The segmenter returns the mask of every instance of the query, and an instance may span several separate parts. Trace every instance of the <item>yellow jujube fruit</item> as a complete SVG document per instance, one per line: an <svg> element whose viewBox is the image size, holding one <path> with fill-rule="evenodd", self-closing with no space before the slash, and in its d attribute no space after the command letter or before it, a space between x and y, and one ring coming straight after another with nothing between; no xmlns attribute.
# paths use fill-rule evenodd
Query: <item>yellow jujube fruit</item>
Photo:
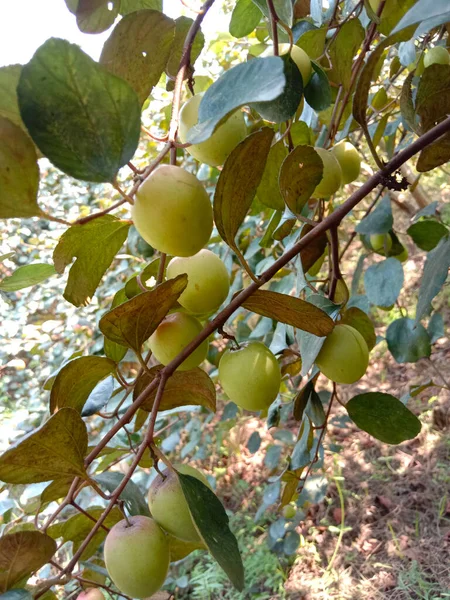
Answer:
<svg viewBox="0 0 450 600"><path fill-rule="evenodd" d="M159 473L151 484L148 494L148 501L150 510L153 517L163 529L175 537L188 542L201 542L200 537L192 519L178 476L173 470L167 469L163 471L164 479ZM194 477L210 488L209 484L203 473L189 465L177 464L173 467L182 474Z"/></svg>
<svg viewBox="0 0 450 600"><path fill-rule="evenodd" d="M210 138L198 144L194 144L186 148L187 152L199 161L212 166L216 166L223 165L231 152L247 135L247 129L243 112L239 109L228 117L214 132ZM195 95L184 104L180 112L179 133L180 140L183 144L187 142L189 130L198 123L198 112L203 93Z"/></svg>
<svg viewBox="0 0 450 600"><path fill-rule="evenodd" d="M347 184L353 182L359 177L361 168L361 160L358 152L351 142L341 141L331 149L332 152L337 159L340 165L342 173L342 183Z"/></svg>
<svg viewBox="0 0 450 600"><path fill-rule="evenodd" d="M312 68L311 61L307 53L303 49L298 46L294 44L291 49L290 54L292 59L298 68L302 76L303 86L305 87L308 83L311 77L312 73ZM288 53L289 48L289 44L279 44L279 53L281 56Z"/></svg>
<svg viewBox="0 0 450 600"><path fill-rule="evenodd" d="M205 249L191 257L183 258L177 257L171 260L167 268L167 278L173 278L185 272L188 277L188 283L178 300L185 309L194 314L205 315L216 311L228 295L229 287L229 276L226 267L219 257L209 250Z"/></svg>
<svg viewBox="0 0 450 600"><path fill-rule="evenodd" d="M138 515L121 521L114 525L106 537L104 548L104 555L106 568L113 582L122 593L135 598L146 598L151 596L161 588L165 580L169 564L169 546L166 536L153 518Z"/></svg>
<svg viewBox="0 0 450 600"><path fill-rule="evenodd" d="M367 369L369 360L369 353L367 345L361 333L352 327L344 324L340 325L338 324L327 337L315 361L317 366L323 374L332 381L341 384L350 384L359 380L365 373Z"/></svg>
<svg viewBox="0 0 450 600"><path fill-rule="evenodd" d="M150 348L154 355L161 364L167 365L201 332L203 328L200 322L194 317L188 314L180 312L176 312L166 317L151 336L149 340ZM187 357L177 370L183 371L192 369L198 366L206 357L208 349L208 341L206 340Z"/></svg>
<svg viewBox="0 0 450 600"><path fill-rule="evenodd" d="M206 245L212 232L213 222L211 202L208 195L200 181L193 175L180 167L172 165L161 165L143 182L137 191L134 204L131 211L135 227L144 240L153 247L161 252L177 256L193 256Z"/></svg>
<svg viewBox="0 0 450 600"><path fill-rule="evenodd" d="M370 244L373 250L383 255L388 254L391 249L393 244L391 236L388 234L371 234L369 240L370 240Z"/></svg>
<svg viewBox="0 0 450 600"><path fill-rule="evenodd" d="M266 410L276 398L279 391L281 380L280 366L274 354L261 342L251 342L236 349L229 349L222 355L219 365L219 380L227 396L240 407L252 411Z"/></svg>
<svg viewBox="0 0 450 600"><path fill-rule="evenodd" d="M329 151L322 148L315 147L315 150L319 155L323 163L323 174L322 179L313 192L313 197L318 198L327 198L331 196L336 192L337 192L342 182L342 170L336 156Z"/></svg>

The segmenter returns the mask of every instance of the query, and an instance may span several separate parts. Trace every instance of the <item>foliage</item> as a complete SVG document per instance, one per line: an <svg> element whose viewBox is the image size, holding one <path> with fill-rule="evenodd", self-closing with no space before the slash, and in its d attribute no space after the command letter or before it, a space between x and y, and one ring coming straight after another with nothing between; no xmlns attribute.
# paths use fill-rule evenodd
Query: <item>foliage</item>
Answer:
<svg viewBox="0 0 450 600"><path fill-rule="evenodd" d="M373 312L399 306L399 318L391 317L386 334L387 349L398 364L433 359L434 345L444 330L443 317L434 307L449 274L449 208L437 205L423 206L403 229L392 208L398 193L417 187L400 170L412 159L419 174L435 170L450 160L450 64L424 64L424 56L431 48L448 46L448 5L437 1L431 13L423 0L364 2L305 3L286 0L241 0L223 3L221 16L230 15L229 36L217 36L206 45L202 22L215 0L206 0L201 11L173 20L164 14L159 1L65 2L86 35L111 30L98 63L64 39L47 39L27 65L0 68L0 217L8 220L0 251L0 309L6 322L1 387L5 427L13 426L12 444L0 457L2 535L0 539L2 568L15 576L2 578L2 592L23 587L23 598L75 593L83 578L75 568L82 560L105 576L102 547L107 531L124 516L148 515L145 494L160 462L170 465L175 457L202 463L214 448L234 452L231 431L243 412L233 403L223 404L218 365L227 346L263 342L270 360L278 361L282 378L277 399L259 415L278 436L265 449L264 469L269 473L255 518L259 521L270 507L298 506L294 517L271 516L264 548L249 539L248 523L241 527L239 512L231 517L208 485L175 471L201 542L211 553L196 563L198 553L185 560L191 567L190 586L226 597L242 597L257 586L260 598L283 593L279 564L288 564L301 541L296 529L307 507L323 499L327 483L316 472L322 464L326 431L337 402L343 403L340 389L319 372L322 345L340 322L359 342L352 356L339 348L342 358L362 364L377 342ZM151 352L151 338L169 324L168 315L188 312L177 302L189 284L186 274L166 278L167 256L146 239L148 228L161 226L160 220L142 224L146 211L131 211L143 181L152 182L157 172L163 189L145 201L164 210L164 189L190 209L189 217L209 218L183 186L191 179L210 196L215 225L208 246L222 261L230 278L229 296L215 313L198 316L198 336L173 345L173 359L160 366ZM384 443L397 444L419 435L421 423L403 400L367 387L344 403L349 417L357 426ZM227 135L224 122L243 111L248 135L233 148L220 168L194 161L177 138L180 107L194 93L204 92L188 142L199 146L213 135ZM415 315L404 312L405 251L413 245L425 256ZM268 367L261 363L261 377L235 371L235 387L251 397ZM344 140L350 143L353 165L341 164L329 150ZM180 369L202 343L209 353L199 369ZM304 80L291 44L308 53L312 76ZM165 582L169 589L188 587L183 562ZM266 440L260 429L247 440L248 453L256 453ZM359 153L364 158L360 181L342 185L342 172L360 172ZM180 240L194 235L185 215L179 215ZM162 181L176 166L193 175ZM357 264L352 277L344 265L349 251ZM109 578L101 586L116 598L118 592ZM243 595L234 596L226 576Z"/></svg>

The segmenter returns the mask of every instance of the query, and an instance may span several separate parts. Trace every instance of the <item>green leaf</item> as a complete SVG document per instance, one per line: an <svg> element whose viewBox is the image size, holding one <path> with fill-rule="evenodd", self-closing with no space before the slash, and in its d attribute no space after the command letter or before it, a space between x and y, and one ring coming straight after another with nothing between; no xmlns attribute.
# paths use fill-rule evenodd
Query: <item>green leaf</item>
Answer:
<svg viewBox="0 0 450 600"><path fill-rule="evenodd" d="M416 437L422 428L420 422L414 414L405 407L403 403L392 395L378 392L371 392L353 397L346 405L346 409L350 417L358 427L384 443L397 444Z"/></svg>
<svg viewBox="0 0 450 600"><path fill-rule="evenodd" d="M429 334L422 325L409 318L400 318L390 324L386 332L386 338L389 350L398 363L414 363L422 358L431 356L431 343Z"/></svg>
<svg viewBox="0 0 450 600"><path fill-rule="evenodd" d="M128 347L115 343L104 336L104 351L106 356L118 364L122 360L128 351ZM128 300L125 290L125 288L121 288L114 296L111 305L111 309L122 304Z"/></svg>
<svg viewBox="0 0 450 600"><path fill-rule="evenodd" d="M303 83L301 74L296 64L291 57L289 53L281 57L284 65L284 72L286 83L283 91L278 97L271 101L257 102L250 103L251 108L257 111L264 120L276 123L281 123L289 119L294 116L299 106L303 92Z"/></svg>
<svg viewBox="0 0 450 600"><path fill-rule="evenodd" d="M393 32L394 26L396 31L400 31L395 26L413 5L418 1L416 0L386 0L385 6L381 15L380 24L378 25L378 29L385 37ZM411 32L409 37L411 37L413 29L411 27Z"/></svg>
<svg viewBox="0 0 450 600"><path fill-rule="evenodd" d="M119 12L120 4L120 0L78 0L78 4L75 12L78 28L84 33L100 33L108 29L114 22Z"/></svg>
<svg viewBox="0 0 450 600"><path fill-rule="evenodd" d="M303 273L306 273L324 253L327 247L327 241L328 239L325 233L313 239L300 253L300 258L301 260ZM302 238L314 228L309 224L304 224L302 228L300 238Z"/></svg>
<svg viewBox="0 0 450 600"><path fill-rule="evenodd" d="M290 460L290 469L295 470L304 467L309 464L311 460L310 447L308 442L310 437L311 427L309 419L305 418L302 423L301 431L299 438L294 447ZM308 397L309 399L314 390L312 389Z"/></svg>
<svg viewBox="0 0 450 600"><path fill-rule="evenodd" d="M112 376L108 376L97 384L90 393L85 403L81 412L81 416L84 417L92 416L98 412L106 405L113 395L114 389L114 379Z"/></svg>
<svg viewBox="0 0 450 600"><path fill-rule="evenodd" d="M418 125L416 121L416 117L411 86L415 74L413 70L406 78L403 84L402 89L400 100L400 108L402 116L404 120L408 125L415 133L419 133Z"/></svg>
<svg viewBox="0 0 450 600"><path fill-rule="evenodd" d="M94 527L95 523L104 511L104 508L96 507L91 507L87 512L95 519L92 520L83 514L77 514L65 521L50 526L47 531L49 535L56 539L62 537L65 542L73 542L73 552L76 552ZM96 553L106 537L107 531L101 527L95 534L83 552L80 557L81 561L89 559L92 555ZM124 517L121 512L116 506L106 518L104 522L105 527L111 528Z"/></svg>
<svg viewBox="0 0 450 600"><path fill-rule="evenodd" d="M266 127L250 135L237 145L227 159L219 177L215 190L213 206L215 223L221 237L228 245L236 250L235 237L250 207L262 177L274 134L273 130Z"/></svg>
<svg viewBox="0 0 450 600"><path fill-rule="evenodd" d="M63 408L55 414L41 427L22 439L0 456L0 480L7 483L22 484L43 482L68 477L68 476L86 478L84 459L87 449L88 442L86 426L77 412L71 408Z"/></svg>
<svg viewBox="0 0 450 600"><path fill-rule="evenodd" d="M293 21L293 9L291 0L274 0L273 2L275 10L279 18L287 25L291 28ZM253 0L254 4L259 7L261 11L267 19L270 16L266 0Z"/></svg>
<svg viewBox="0 0 450 600"><path fill-rule="evenodd" d="M35 571L39 569L49 561L56 551L57 546L54 540L47 535L38 531L30 531L26 530L4 535L0 539L0 592L5 592L23 579L28 577ZM9 596L13 600L14 596Z"/></svg>
<svg viewBox="0 0 450 600"><path fill-rule="evenodd" d="M308 402L311 395L314 390L314 386L318 376L318 373L317 373L311 377L303 388L301 388L294 399L294 406L293 411L294 417L296 421L301 421Z"/></svg>
<svg viewBox="0 0 450 600"><path fill-rule="evenodd" d="M287 156L282 165L279 178L279 186L286 203L292 212L299 213L313 193L316 187L321 181L323 174L323 163L320 157L313 147L305 145L298 146Z"/></svg>
<svg viewBox="0 0 450 600"><path fill-rule="evenodd" d="M17 87L22 69L22 65L18 64L6 66L0 68L0 116L6 118L19 127L26 133L26 128L21 119L17 96Z"/></svg>
<svg viewBox="0 0 450 600"><path fill-rule="evenodd" d="M214 384L208 375L201 368L196 368L188 371L176 371L167 381L162 398L159 410L162 411L184 406L193 405L202 406L213 412L216 412L216 392ZM158 375L163 367L159 365L150 369L149 374L143 374L139 379L133 391L133 397L135 401L141 393ZM157 390L154 390L139 407L148 412L152 410L156 395Z"/></svg>
<svg viewBox="0 0 450 600"><path fill-rule="evenodd" d="M368 315L360 309L356 307L350 307L343 315L340 324L346 324L359 331L366 341L369 351L373 349L376 344L376 335L374 326Z"/></svg>
<svg viewBox="0 0 450 600"><path fill-rule="evenodd" d="M446 281L450 265L450 237L446 237L440 241L437 247L428 254L425 264L421 281L416 312L416 322L419 322L430 310L432 301L439 292Z"/></svg>
<svg viewBox="0 0 450 600"><path fill-rule="evenodd" d="M386 307L390 306L395 303L403 286L404 280L403 265L396 259L392 257L370 266L365 272L364 277L364 283L367 297L371 303L377 306Z"/></svg>
<svg viewBox="0 0 450 600"><path fill-rule="evenodd" d="M96 356L84 356L71 361L61 369L57 376L51 389L50 406L50 412L54 413L63 407L70 407L81 413L84 405L90 394L97 384L108 375L114 372L116 366L115 363L107 358Z"/></svg>
<svg viewBox="0 0 450 600"><path fill-rule="evenodd" d="M192 143L199 143L209 138L225 117L241 106L255 102L266 102L276 99L284 91L286 83L284 72L284 61L278 57L268 57L266 58L256 58L231 68L223 73L206 91L199 106L199 121L189 132L188 141Z"/></svg>
<svg viewBox="0 0 450 600"><path fill-rule="evenodd" d="M306 375L309 371L314 363L317 356L325 340L325 337L320 337L307 332L300 330L297 335L302 361L302 369L301 374ZM341 307L334 303L324 296L317 294L312 294L308 299L310 302L330 316L331 319L335 320L339 314Z"/></svg>
<svg viewBox="0 0 450 600"><path fill-rule="evenodd" d="M445 326L443 318L441 314L436 311L432 316L428 324L427 331L430 337L431 344L433 344L441 338L445 336Z"/></svg>
<svg viewBox="0 0 450 600"><path fill-rule="evenodd" d="M369 56L363 69L358 79L353 99L353 115L355 119L362 127L367 137L370 135L367 126L367 121L366 114L369 94L375 70L379 66L379 62L386 48L399 42L408 40L411 36L412 31L408 29L395 35L391 35L378 44Z"/></svg>
<svg viewBox="0 0 450 600"><path fill-rule="evenodd" d="M14 292L40 283L56 273L54 266L42 263L34 263L36 264L27 265L17 268L11 276L7 277L0 281L0 290L7 292Z"/></svg>
<svg viewBox="0 0 450 600"><path fill-rule="evenodd" d="M246 36L253 32L256 27L259 23L262 17L261 10L256 6L252 0L237 0L231 16L229 31L231 35L237 38L241 38Z"/></svg>
<svg viewBox="0 0 450 600"><path fill-rule="evenodd" d="M62 478L51 482L43 491L40 498L41 500L41 506L60 499L64 498L67 494L72 484L73 480L73 475L68 477Z"/></svg>
<svg viewBox="0 0 450 600"><path fill-rule="evenodd" d="M13 256L14 256L15 252L13 251L11 252L10 252L0 255L0 263L1 263L10 258Z"/></svg>
<svg viewBox="0 0 450 600"><path fill-rule="evenodd" d="M304 90L305 101L316 111L321 111L326 109L332 104L332 98L331 89L327 75L316 63L312 62L313 73L307 85Z"/></svg>
<svg viewBox="0 0 450 600"><path fill-rule="evenodd" d="M100 61L110 72L126 81L135 91L142 106L152 89L159 81L168 60L175 34L175 22L160 12L152 10L143 10L137 12L133 12L121 19L104 45L101 55Z"/></svg>
<svg viewBox="0 0 450 600"><path fill-rule="evenodd" d="M264 205L277 210L284 210L285 206L284 200L281 194L278 181L281 166L288 154L288 150L284 144L283 139L271 146L267 159L264 171L259 185L257 189L257 197Z"/></svg>
<svg viewBox="0 0 450 600"><path fill-rule="evenodd" d="M207 548L225 572L234 586L240 591L244 588L244 569L237 542L235 537L228 527L229 519L221 503L214 493L202 482L191 476L177 473L194 523Z"/></svg>
<svg viewBox="0 0 450 600"><path fill-rule="evenodd" d="M126 507L128 512L131 516L138 515L150 516L147 500L144 496L140 489L133 481L129 480L126 485L119 498L124 501ZM119 486L123 479L124 475L118 472L105 472L95 477L94 480L99 484L100 488L104 488L111 493Z"/></svg>
<svg viewBox="0 0 450 600"><path fill-rule="evenodd" d="M257 290L241 305L246 309L261 315L292 326L318 336L326 336L334 329L334 321L322 310L310 303L295 297L267 290Z"/></svg>
<svg viewBox="0 0 450 600"><path fill-rule="evenodd" d="M436 247L442 238L449 234L449 230L441 223L434 219L424 219L410 226L407 231L408 235L410 235L416 245L421 249L428 252Z"/></svg>
<svg viewBox="0 0 450 600"><path fill-rule="evenodd" d="M325 28L313 29L309 30L302 34L300 37L295 44L304 50L312 60L318 59L323 55L325 47L326 36L328 28L324 27Z"/></svg>
<svg viewBox="0 0 450 600"><path fill-rule="evenodd" d="M250 453L252 454L256 453L259 449L261 444L261 437L258 431L254 431L251 435L248 441L246 446Z"/></svg>
<svg viewBox="0 0 450 600"><path fill-rule="evenodd" d="M418 24L429 19L438 19L438 21L433 21L433 26L436 27L448 21L449 19L449 6L447 0L434 0L431 4L429 0L414 0L413 2L409 2L408 5L412 7L402 17L393 30L393 34L409 26ZM442 16L442 20L438 18Z"/></svg>
<svg viewBox="0 0 450 600"><path fill-rule="evenodd" d="M450 66L446 65L434 64L427 68L420 79L416 99L416 111L421 119L421 131L424 132L428 131L438 123L445 119L450 112ZM450 136L448 133L443 136L422 150L417 163L417 170L420 172L428 171L447 162L450 158Z"/></svg>
<svg viewBox="0 0 450 600"><path fill-rule="evenodd" d="M306 407L305 412L315 427L322 427L325 422L325 414L320 396L314 389L309 398L308 403Z"/></svg>
<svg viewBox="0 0 450 600"><path fill-rule="evenodd" d="M118 170L132 158L137 147L140 133L140 106L136 94L126 82L110 73L94 61L77 46L61 39L51 38L38 49L28 64L23 67L17 90L21 116L33 140L45 156L57 167L66 173L78 179L97 182L109 182L113 180Z"/></svg>
<svg viewBox="0 0 450 600"><path fill-rule="evenodd" d="M39 171L35 149L30 139L19 126L14 124L6 118L0 116L0 218L24 217L26 218L39 215L40 211L37 202L37 197L39 182Z"/></svg>
<svg viewBox="0 0 450 600"><path fill-rule="evenodd" d="M378 234L387 233L392 229L393 221L391 202L389 195L385 195L379 202L375 209L368 215L362 219L355 229L358 233L370 235L371 234Z"/></svg>
<svg viewBox="0 0 450 600"><path fill-rule="evenodd" d="M120 14L125 15L143 9L150 9L159 11L163 11L162 0L121 0L120 5Z"/></svg>
<svg viewBox="0 0 450 600"><path fill-rule="evenodd" d="M185 40L188 32L193 23L193 20L185 16L181 16L175 20L175 35L167 64L165 70L168 76L172 78L175 78L177 74L182 56ZM190 61L191 65L194 65L204 46L205 40L204 35L200 29L199 29L195 37L192 47Z"/></svg>
<svg viewBox="0 0 450 600"><path fill-rule="evenodd" d="M188 283L186 273L161 284L152 290L141 294L107 312L101 319L99 323L100 330L107 338L116 343L130 348L139 354L142 345L153 333L182 293Z"/></svg>
<svg viewBox="0 0 450 600"><path fill-rule="evenodd" d="M354 18L342 24L336 37L329 47L329 53L331 60L334 75L337 81L342 84L345 90L349 89L351 84L353 59L360 48L365 36L365 31L358 18Z"/></svg>
<svg viewBox="0 0 450 600"><path fill-rule="evenodd" d="M126 239L130 224L111 215L104 215L85 224L71 226L61 237L54 251L53 257L55 266L58 273L63 273L66 266L76 257L75 261L70 269L68 281L64 293L64 298L76 306L86 305L93 295L102 277Z"/></svg>

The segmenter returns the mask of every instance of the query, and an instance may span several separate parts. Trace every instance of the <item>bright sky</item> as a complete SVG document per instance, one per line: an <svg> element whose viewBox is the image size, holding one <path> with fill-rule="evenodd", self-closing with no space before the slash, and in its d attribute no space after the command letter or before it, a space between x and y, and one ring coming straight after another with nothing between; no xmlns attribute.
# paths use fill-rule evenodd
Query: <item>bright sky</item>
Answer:
<svg viewBox="0 0 450 600"><path fill-rule="evenodd" d="M36 49L50 37L61 37L79 45L93 58L97 60L100 55L103 43L109 36L112 29L100 34L82 34L77 27L75 17L68 10L64 0L0 0L0 66L18 63L24 64L29 61ZM164 12L173 18L183 14L195 19L195 14L184 9L179 0L164 0ZM214 24L215 11L213 9L205 21L206 30ZM202 4L195 0L191 0L192 5L198 7Z"/></svg>

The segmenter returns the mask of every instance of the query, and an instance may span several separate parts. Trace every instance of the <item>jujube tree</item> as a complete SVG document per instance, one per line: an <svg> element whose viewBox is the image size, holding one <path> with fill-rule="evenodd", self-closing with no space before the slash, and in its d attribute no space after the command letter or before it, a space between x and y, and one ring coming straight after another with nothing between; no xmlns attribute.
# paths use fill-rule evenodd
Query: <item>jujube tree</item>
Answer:
<svg viewBox="0 0 450 600"><path fill-rule="evenodd" d="M40 425L0 456L0 481L12 486L47 482L33 520L24 512L0 539L1 568L0 593L21 586L25 597L39 598L64 586L94 599L106 592L144 599L161 588L172 563L199 547L210 552L238 590L245 586L242 559L226 513L208 477L158 444L174 427L170 420L158 431L158 419L193 406L215 412L217 399L235 402L236 410L259 412L269 428L288 423L282 414L295 418L295 443L278 466L281 492L275 502L282 518L293 519L302 490L318 459L334 406L340 402L356 425L384 443L396 444L419 435L420 421L400 399L375 389L343 401L337 388L364 378L377 337L368 306L390 309L400 298L408 243L427 253L414 320L405 314L391 323L386 333L387 346L398 364L431 357L434 334L424 326L435 314L432 302L445 282L450 264L449 224L437 210L419 210L407 232L396 231L392 209L396 191L407 191L411 183L400 169L412 158L418 174L436 169L450 160L450 70L445 10L428 17L427 0L336 2L320 12L290 0L235 0L229 28L239 59L223 70L220 55L207 76L196 76L195 65L204 45L202 22L215 1L209 0L189 18L171 19L162 12L162 2L66 3L82 31L93 34L112 28L98 62L64 39L47 39L27 65L0 69L0 81L9 94L0 103L0 218L38 218L68 226L53 251L53 265L27 264L0 281L0 291L12 293L70 269L63 298L76 307L88 304L114 260L135 235L151 260L128 262L126 276L107 298L100 298L99 319L93 325L102 348L71 357L48 381L49 409ZM112 201L72 222L49 213L37 195L42 156L68 177L103 184ZM341 268L349 247L360 251L360 267L352 276ZM78 566L87 560L104 577L90 583ZM51 575L32 586L26 582L46 564ZM348 215L358 218L349 237L342 225ZM331 391L324 407L316 390L321 384ZM108 454L121 463L122 472L109 468ZM161 108L160 97L170 97L170 107ZM409 43L408 63L399 50ZM310 412L323 417L318 426Z"/></svg>

